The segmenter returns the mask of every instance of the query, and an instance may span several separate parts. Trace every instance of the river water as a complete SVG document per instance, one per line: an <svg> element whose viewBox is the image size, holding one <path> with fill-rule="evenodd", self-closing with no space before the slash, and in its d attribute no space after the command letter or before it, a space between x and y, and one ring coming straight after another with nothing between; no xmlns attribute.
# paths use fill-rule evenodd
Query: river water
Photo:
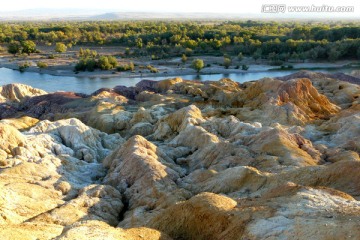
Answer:
<svg viewBox="0 0 360 240"><path fill-rule="evenodd" d="M118 85L129 86L133 86L140 81L144 79L159 80L170 78L169 76L163 77L124 78L118 77L105 78L93 77L77 77L55 76L46 74L31 72L24 72L22 73L18 71L5 68L0 68L0 86L12 83L20 83L32 86L33 87L42 89L48 92L63 91L70 91L90 94L91 93L101 88L112 88ZM253 72L249 72L229 74L194 75L185 75L179 76L184 79L189 80L219 80L225 77L241 83L246 81L257 80L266 77L278 77L287 75L295 72L298 70L293 70L289 71L275 71ZM320 72L330 72L325 69ZM347 72L347 70L345 69L340 72Z"/></svg>

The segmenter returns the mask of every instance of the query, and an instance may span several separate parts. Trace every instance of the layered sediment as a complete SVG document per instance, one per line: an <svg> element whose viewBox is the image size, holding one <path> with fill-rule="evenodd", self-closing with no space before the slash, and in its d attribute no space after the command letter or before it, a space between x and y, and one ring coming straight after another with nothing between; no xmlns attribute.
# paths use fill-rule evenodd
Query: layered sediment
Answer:
<svg viewBox="0 0 360 240"><path fill-rule="evenodd" d="M349 82L341 81L334 76L308 72L301 72L278 79L267 78L241 84L228 79L217 81L188 81L178 78L159 81L142 81L134 87L118 86L112 89L101 89L90 95L67 92L49 93L23 85L14 84L0 87L0 232L3 239L247 239L360 239L360 209L360 87Z"/></svg>

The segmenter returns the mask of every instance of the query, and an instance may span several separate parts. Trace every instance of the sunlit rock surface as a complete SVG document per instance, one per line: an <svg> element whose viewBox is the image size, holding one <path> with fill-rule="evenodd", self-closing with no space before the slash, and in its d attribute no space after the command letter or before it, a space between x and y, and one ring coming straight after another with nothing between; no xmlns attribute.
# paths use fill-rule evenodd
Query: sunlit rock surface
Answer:
<svg viewBox="0 0 360 240"><path fill-rule="evenodd" d="M112 89L101 89L90 95L63 92L49 93L23 85L13 84L0 88L0 227L1 239L156 239L160 240L175 239L360 239L360 101L360 86L351 83L351 77L302 71L279 79L268 78L242 84L226 79L218 81L189 81L177 78L157 82L145 80L133 87L118 86Z"/></svg>

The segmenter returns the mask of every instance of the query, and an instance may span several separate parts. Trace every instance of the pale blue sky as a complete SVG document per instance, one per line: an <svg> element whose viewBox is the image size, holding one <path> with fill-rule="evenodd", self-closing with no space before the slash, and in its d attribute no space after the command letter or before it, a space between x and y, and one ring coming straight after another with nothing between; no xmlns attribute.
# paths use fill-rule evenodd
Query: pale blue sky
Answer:
<svg viewBox="0 0 360 240"><path fill-rule="evenodd" d="M359 16L360 14L360 1L356 0L274 0L270 2L265 0L214 0L142 0L84 0L80 1L72 0L62 0L58 1L50 0L8 0L5 2L1 3L0 11L9 11L40 8L52 8L56 9L63 8L106 9L116 12L117 11L146 11L151 12L155 11L162 12L199 12L242 13L247 13L260 14L262 4L272 3L281 4L285 3L288 5L321 5L323 4L335 6L355 6L355 12L350 15Z"/></svg>

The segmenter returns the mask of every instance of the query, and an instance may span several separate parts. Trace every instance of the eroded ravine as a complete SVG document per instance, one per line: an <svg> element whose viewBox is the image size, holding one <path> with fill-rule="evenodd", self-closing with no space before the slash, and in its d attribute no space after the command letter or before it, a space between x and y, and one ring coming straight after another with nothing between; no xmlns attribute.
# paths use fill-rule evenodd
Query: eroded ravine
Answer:
<svg viewBox="0 0 360 240"><path fill-rule="evenodd" d="M119 87L100 90L90 96L71 93L47 93L22 85L9 85L1 88L1 109L9 109L1 113L0 132L1 187L0 232L9 239L86 239L249 239L284 238L318 239L341 238L356 239L360 237L358 226L360 222L360 158L360 123L359 86L316 73L302 72L281 80L267 79L241 84L226 79L216 82L197 82L172 79L158 82L144 81L132 88Z"/></svg>

